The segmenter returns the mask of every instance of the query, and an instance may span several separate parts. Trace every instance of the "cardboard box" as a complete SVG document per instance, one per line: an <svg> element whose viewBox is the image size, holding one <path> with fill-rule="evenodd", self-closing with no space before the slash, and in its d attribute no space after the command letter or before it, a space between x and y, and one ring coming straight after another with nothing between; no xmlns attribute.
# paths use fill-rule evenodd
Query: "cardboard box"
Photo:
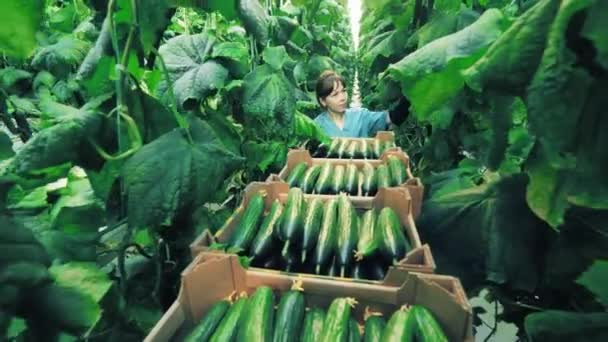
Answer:
<svg viewBox="0 0 608 342"><path fill-rule="evenodd" d="M356 197L351 199L356 208L363 209L390 207L397 213L407 236L412 246L412 250L394 267L415 272L433 273L436 267L429 245L422 244L411 213L411 198L407 189L403 188L380 189L377 195L370 201L355 201ZM202 252L209 251L209 246L216 242L223 243L227 242L236 228L245 208L254 194L260 191L266 191L265 208L269 209L275 199L285 202L288 194L288 185L283 182L254 182L247 186L242 203L214 236L205 230L190 246L193 258ZM318 197L325 201L333 196L307 195L307 198ZM302 276L313 277L326 277L313 274L300 273ZM276 272L272 270L261 269L270 272Z"/></svg>
<svg viewBox="0 0 608 342"><path fill-rule="evenodd" d="M398 269L391 270L387 276L386 285L379 285L356 282L348 282L316 278L300 278L283 274L268 273L253 269L243 269L236 256L213 254L201 254L183 271L180 292L177 299L146 337L145 342L181 341L214 303L228 296L235 291L252 294L259 286L269 286L275 290L275 302L282 292L289 290L295 280L301 279L307 307L315 306L326 309L334 298L341 297L354 297L358 303L353 310L354 316L361 324L366 306L375 311L382 312L388 319L392 313L403 305L410 304L422 305L429 309L434 315L450 341L473 341L472 328L472 310L462 286L457 278L447 276L411 273Z"/></svg>
<svg viewBox="0 0 608 342"><path fill-rule="evenodd" d="M406 167L408 180L399 186L408 189L412 198L412 210L414 218L418 218L420 214L424 191L424 187L420 179L413 176L409 167L409 157L402 150L393 150L387 151L382 155L381 159L375 160L369 160L355 159L351 160L345 159L328 159L312 158L308 150L289 150L287 157L287 162L285 166L278 175L272 174L267 178L267 182L284 182L295 166L305 161L309 168L314 165L321 165L328 162L334 165L343 165L354 164L360 171L365 163L371 164L374 168L386 162L390 156L394 156L400 159ZM352 201L360 203L364 201L371 201L373 197L367 196L362 196L360 188L359 195L355 196L348 195ZM333 197L336 195L318 195L323 196Z"/></svg>

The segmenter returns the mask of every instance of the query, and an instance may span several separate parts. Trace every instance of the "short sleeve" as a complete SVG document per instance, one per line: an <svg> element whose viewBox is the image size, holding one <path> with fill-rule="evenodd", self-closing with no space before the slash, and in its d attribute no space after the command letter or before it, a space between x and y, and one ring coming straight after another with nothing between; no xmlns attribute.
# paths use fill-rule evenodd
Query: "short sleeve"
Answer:
<svg viewBox="0 0 608 342"><path fill-rule="evenodd" d="M378 131L387 130L388 126L387 122L388 112L386 111L370 111L365 108L362 114L364 123L363 127L369 137L375 136Z"/></svg>

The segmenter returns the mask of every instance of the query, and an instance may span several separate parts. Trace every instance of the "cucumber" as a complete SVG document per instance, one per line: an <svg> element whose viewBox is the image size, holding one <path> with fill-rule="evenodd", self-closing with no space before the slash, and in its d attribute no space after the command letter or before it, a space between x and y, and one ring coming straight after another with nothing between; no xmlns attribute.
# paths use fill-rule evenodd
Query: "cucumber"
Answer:
<svg viewBox="0 0 608 342"><path fill-rule="evenodd" d="M383 152L389 149L397 147L394 141L385 141L383 144L382 148L382 152Z"/></svg>
<svg viewBox="0 0 608 342"><path fill-rule="evenodd" d="M363 263L361 262L355 262L352 272L351 277L355 279L367 279L367 276L365 271L365 267Z"/></svg>
<svg viewBox="0 0 608 342"><path fill-rule="evenodd" d="M269 213L264 218L259 230L252 243L250 251L250 256L254 259L251 261L259 261L268 257L273 250L274 240L274 231L278 228L283 210L283 206L278 199L275 199L272 204Z"/></svg>
<svg viewBox="0 0 608 342"><path fill-rule="evenodd" d="M415 325L413 324L414 320L411 319L408 311L403 306L402 308L394 312L387 324L382 335L382 341L396 341L407 342L414 341L414 331Z"/></svg>
<svg viewBox="0 0 608 342"><path fill-rule="evenodd" d="M265 259L260 262L253 263L255 264L253 265L258 266L262 268L269 269L279 270L281 267L282 258L278 255L271 255Z"/></svg>
<svg viewBox="0 0 608 342"><path fill-rule="evenodd" d="M246 251L257 233L258 227L263 216L264 206L264 198L265 194L261 193L256 193L251 198L238 224L238 226L230 238L229 245L232 248L239 248Z"/></svg>
<svg viewBox="0 0 608 342"><path fill-rule="evenodd" d="M274 295L272 289L267 286L260 286L255 292L248 302L247 307L242 316L238 324L238 332L236 341L241 342L248 342L253 341L268 342L272 341L273 333L274 299Z"/></svg>
<svg viewBox="0 0 608 342"><path fill-rule="evenodd" d="M363 173L362 192L364 196L374 196L377 191L377 180L376 173L374 168L371 164L366 162L363 166Z"/></svg>
<svg viewBox="0 0 608 342"><path fill-rule="evenodd" d="M278 230L278 236L280 240L284 242L283 249L281 254L285 257L291 243L298 245L302 237L303 229L303 217L305 206L304 196L300 188L291 188L288 193L287 200L282 218L281 224Z"/></svg>
<svg viewBox="0 0 608 342"><path fill-rule="evenodd" d="M218 327L211 337L210 342L224 342L231 341L235 340L237 335L238 329L238 324L247 306L248 300L247 296L243 296L234 303L232 305L225 315Z"/></svg>
<svg viewBox="0 0 608 342"><path fill-rule="evenodd" d="M282 265L281 269L286 272L296 272L301 265L301 250L294 244L290 245L286 251L282 251L281 257Z"/></svg>
<svg viewBox="0 0 608 342"><path fill-rule="evenodd" d="M349 324L348 329L349 329L348 342L360 342L361 340L361 334L359 326L356 320L351 316L349 320Z"/></svg>
<svg viewBox="0 0 608 342"><path fill-rule="evenodd" d="M338 277L339 275L340 270L340 266L336 255L334 255L332 259L329 267L327 270L327 275L331 277Z"/></svg>
<svg viewBox="0 0 608 342"><path fill-rule="evenodd" d="M355 260L360 261L371 256L376 253L379 248L379 239L376 227L376 214L374 208L365 212L363 216L360 228L359 235L359 239L357 243L357 250L355 254Z"/></svg>
<svg viewBox="0 0 608 342"><path fill-rule="evenodd" d="M320 274L322 269L332 258L337 239L337 212L338 204L336 199L331 199L326 201L323 207L323 215L321 227L314 255L315 273Z"/></svg>
<svg viewBox="0 0 608 342"><path fill-rule="evenodd" d="M315 184L314 193L319 194L329 194L331 191L331 186L330 188L332 177L333 167L328 161L322 165L321 169L320 174Z"/></svg>
<svg viewBox="0 0 608 342"><path fill-rule="evenodd" d="M390 187L390 180L388 168L385 164L382 164L377 167L376 171L377 185L377 189Z"/></svg>
<svg viewBox="0 0 608 342"><path fill-rule="evenodd" d="M352 264L354 257L353 251L356 247L357 243L359 224L357 215L355 210L347 196L345 194L341 194L338 198L338 235L336 249L335 251L340 268L340 276L345 277L347 272Z"/></svg>
<svg viewBox="0 0 608 342"><path fill-rule="evenodd" d="M359 175L358 170L355 164L347 164L345 174L344 191L354 196L358 194L358 185Z"/></svg>
<svg viewBox="0 0 608 342"><path fill-rule="evenodd" d="M364 139L362 140L361 140L358 146L359 147L356 154L356 158L362 159L366 159L368 158L369 148L369 144L368 140Z"/></svg>
<svg viewBox="0 0 608 342"><path fill-rule="evenodd" d="M319 342L344 342L348 341L349 329L349 322L351 315L351 307L356 303L353 298L335 298L329 306L323 326L323 330Z"/></svg>
<svg viewBox="0 0 608 342"><path fill-rule="evenodd" d="M230 307L230 302L227 300L222 300L217 302L210 308L197 325L191 333L186 337L185 342L197 342L201 341L204 342L208 341L216 329L219 325L226 313Z"/></svg>
<svg viewBox="0 0 608 342"><path fill-rule="evenodd" d="M401 159L391 154L388 158L387 162L390 176L390 180L391 186L398 186L402 184L406 181L407 177L407 172L404 164Z"/></svg>
<svg viewBox="0 0 608 342"><path fill-rule="evenodd" d="M319 308L313 307L306 313L303 325L302 332L300 336L300 342L317 342L321 336L323 326L325 318L325 312Z"/></svg>
<svg viewBox="0 0 608 342"><path fill-rule="evenodd" d="M383 145L381 141L377 139L374 139L373 148L372 154L374 159L379 159L383 151Z"/></svg>
<svg viewBox="0 0 608 342"><path fill-rule="evenodd" d="M380 257L373 257L362 262L365 266L368 277L372 280L383 280L385 279L388 268L384 260Z"/></svg>
<svg viewBox="0 0 608 342"><path fill-rule="evenodd" d="M319 176L321 172L321 165L314 165L307 169L299 185L303 192L309 194L313 193L315 185Z"/></svg>
<svg viewBox="0 0 608 342"><path fill-rule="evenodd" d="M363 342L381 342L382 335L386 325L386 323L383 317L374 315L367 318L364 328L364 337Z"/></svg>
<svg viewBox="0 0 608 342"><path fill-rule="evenodd" d="M427 342L447 342L448 340L439 324L436 320L431 312L427 308L417 305L413 305L410 309L409 316L410 314L415 322L415 335L416 341Z"/></svg>
<svg viewBox="0 0 608 342"><path fill-rule="evenodd" d="M321 226L323 214L323 201L319 198L313 198L308 204L304 219L301 262L305 264L307 257L307 253L315 248Z"/></svg>
<svg viewBox="0 0 608 342"><path fill-rule="evenodd" d="M337 158L341 159L346 158L349 145L349 140L347 139L339 139L341 140L340 145L338 149L338 154Z"/></svg>
<svg viewBox="0 0 608 342"><path fill-rule="evenodd" d="M349 144L346 151L345 157L349 159L357 158L359 153L359 145L357 141L355 140L354 140L349 143Z"/></svg>
<svg viewBox="0 0 608 342"><path fill-rule="evenodd" d="M329 149L329 146L324 143L321 143L316 149L312 155L313 158L321 158L326 157Z"/></svg>
<svg viewBox="0 0 608 342"><path fill-rule="evenodd" d="M288 183L289 187L296 187L300 186L301 181L308 167L307 163L305 162L300 162L292 169L287 178L286 182Z"/></svg>
<svg viewBox="0 0 608 342"><path fill-rule="evenodd" d="M398 217L394 210L389 207L386 207L381 210L377 220L377 226L379 246L380 252L387 261L395 264L405 256L405 255L411 248L404 234Z"/></svg>
<svg viewBox="0 0 608 342"><path fill-rule="evenodd" d="M305 303L304 296L301 290L293 289L282 295L277 311L273 337L272 342L286 342L293 341L294 337L298 336L301 332L300 328L304 319L305 309Z"/></svg>
<svg viewBox="0 0 608 342"><path fill-rule="evenodd" d="M337 158L338 156L338 151L342 143L341 139L338 138L334 138L331 143L328 151L327 156L330 158Z"/></svg>
<svg viewBox="0 0 608 342"><path fill-rule="evenodd" d="M342 165L337 165L334 167L333 174L331 184L331 192L334 194L338 194L344 189L345 183L345 167Z"/></svg>

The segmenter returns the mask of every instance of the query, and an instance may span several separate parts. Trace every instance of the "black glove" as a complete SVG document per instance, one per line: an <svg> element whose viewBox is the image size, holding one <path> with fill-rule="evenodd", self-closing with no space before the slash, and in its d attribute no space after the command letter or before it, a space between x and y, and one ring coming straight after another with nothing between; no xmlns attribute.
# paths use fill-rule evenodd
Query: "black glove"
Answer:
<svg viewBox="0 0 608 342"><path fill-rule="evenodd" d="M393 124L398 126L402 124L407 118L409 114L410 102L405 97L401 97L397 104L393 109L389 110L389 116Z"/></svg>

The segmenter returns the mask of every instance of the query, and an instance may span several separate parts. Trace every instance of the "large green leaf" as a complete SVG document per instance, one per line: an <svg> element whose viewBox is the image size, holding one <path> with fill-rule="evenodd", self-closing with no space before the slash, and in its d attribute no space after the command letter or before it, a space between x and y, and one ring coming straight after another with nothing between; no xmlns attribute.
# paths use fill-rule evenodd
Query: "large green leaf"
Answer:
<svg viewBox="0 0 608 342"><path fill-rule="evenodd" d="M597 296L598 300L606 307L608 308L608 289L606 285L608 282L608 261L604 260L596 260L592 266L584 273L578 278L577 283L583 285Z"/></svg>
<svg viewBox="0 0 608 342"><path fill-rule="evenodd" d="M152 51L156 44L161 38L164 31L169 24L171 11L169 8L169 4L170 0L146 0L138 3L138 14L140 38L145 52L148 53Z"/></svg>
<svg viewBox="0 0 608 342"><path fill-rule="evenodd" d="M237 0L168 0L173 5L198 8L208 11L217 11L223 15L227 20L232 20L237 18L236 6Z"/></svg>
<svg viewBox="0 0 608 342"><path fill-rule="evenodd" d="M108 277L106 273L102 272L96 264L92 263L72 262L66 264L54 265L48 269L55 281L59 285L76 289L81 293L89 297L98 303L108 294L114 283Z"/></svg>
<svg viewBox="0 0 608 342"><path fill-rule="evenodd" d="M539 150L530 161L530 171L531 181L528 193L528 203L538 216L550 223L554 227L559 227L563 222L563 217L570 204L599 209L608 208L608 180L603 175L608 162L608 137L602 132L608 129L608 120L602 111L608 104L606 97L599 95L608 91L608 82L600 76L604 72L587 53L585 48L574 43L573 39L578 39L574 32L580 32L584 24L580 13L591 5L592 1L563 1L550 31L540 65L529 87L526 101L531 132L537 137Z"/></svg>
<svg viewBox="0 0 608 342"><path fill-rule="evenodd" d="M13 169L18 173L26 173L30 171L44 168L70 162L79 161L87 157L81 153L87 144L87 139L95 137L103 121L103 116L98 113L98 107L105 98L99 98L86 104L80 109L71 108L70 112L60 117L55 118L55 125L41 131L26 143L14 158L12 164Z"/></svg>
<svg viewBox="0 0 608 342"><path fill-rule="evenodd" d="M433 186L433 196L425 201L419 222L420 232L424 240L433 245L441 260L446 260L445 268L453 268L451 272L465 278L480 276L499 284L505 284L517 289L534 290L539 279L538 268L540 263L538 245L546 226L530 211L525 202L525 188L527 184L527 176L521 174L503 178L496 182L455 191L443 191ZM443 184L454 188L451 182Z"/></svg>
<svg viewBox="0 0 608 342"><path fill-rule="evenodd" d="M428 44L389 67L387 71L390 75L401 82L402 91L412 104L414 112L419 119L428 119L432 112L439 109L449 103L461 90L464 84L460 71L474 63L485 51L489 45L499 37L508 24L507 19L499 10L492 9L487 11L473 24L455 33L438 39Z"/></svg>
<svg viewBox="0 0 608 342"><path fill-rule="evenodd" d="M3 0L0 4L0 22L4 23L0 29L0 53L19 58L25 58L30 56L37 44L36 37L36 33L43 17L45 2L44 0Z"/></svg>
<svg viewBox="0 0 608 342"><path fill-rule="evenodd" d="M281 71L285 64L290 58L286 51L284 46L276 46L274 47L269 47L265 49L262 56L265 62L277 71Z"/></svg>
<svg viewBox="0 0 608 342"><path fill-rule="evenodd" d="M237 0L237 13L247 32L255 38L257 42L265 46L269 39L270 18L258 0Z"/></svg>
<svg viewBox="0 0 608 342"><path fill-rule="evenodd" d="M548 310L542 312L530 314L525 319L525 329L530 342L542 342L546 341L561 342L572 342L576 341L595 342L600 342L608 340L608 313L580 313L552 310Z"/></svg>
<svg viewBox="0 0 608 342"><path fill-rule="evenodd" d="M245 123L247 127L259 129L257 135L261 137L268 136L287 136L291 134L293 127L293 123L296 105L293 87L282 71L277 71L268 65L263 65L255 69L244 78L243 91L243 99L242 99Z"/></svg>
<svg viewBox="0 0 608 342"><path fill-rule="evenodd" d="M24 92L28 88L29 88L32 77L32 75L30 72L12 67L7 67L0 70L0 87L4 90L9 93L19 93Z"/></svg>
<svg viewBox="0 0 608 342"><path fill-rule="evenodd" d="M128 222L135 227L157 227L171 224L176 215L185 210L199 206L211 198L219 185L227 176L239 166L241 158L223 148L221 141L211 127L199 119L194 119L190 121L189 134L183 129L175 129L141 148L124 166L122 171L128 203ZM165 165L161 169L158 165Z"/></svg>
<svg viewBox="0 0 608 342"><path fill-rule="evenodd" d="M169 87L171 87L179 108L193 109L197 103L224 86L228 79L228 70L216 60L210 58L216 41L215 37L206 33L192 35L183 35L173 38L161 47L159 51L169 72L170 84L164 78L158 86L158 93L166 102L170 100L169 93Z"/></svg>
<svg viewBox="0 0 608 342"><path fill-rule="evenodd" d="M542 0L516 20L512 26L491 46L483 57L472 66L464 72L467 84L478 91L482 89L491 89L503 91L514 95L521 94L525 89L531 80L534 72L538 66L544 50L547 38L547 34L559 7L559 1L547 0Z"/></svg>
<svg viewBox="0 0 608 342"><path fill-rule="evenodd" d="M16 153L13 150L13 143L10 137L4 132L0 132L0 161L11 157Z"/></svg>
<svg viewBox="0 0 608 342"><path fill-rule="evenodd" d="M71 36L63 36L57 43L44 47L38 52L37 52L32 61L32 65L40 69L49 69L53 74L60 75L66 75L83 61L92 45L90 42L78 39Z"/></svg>

